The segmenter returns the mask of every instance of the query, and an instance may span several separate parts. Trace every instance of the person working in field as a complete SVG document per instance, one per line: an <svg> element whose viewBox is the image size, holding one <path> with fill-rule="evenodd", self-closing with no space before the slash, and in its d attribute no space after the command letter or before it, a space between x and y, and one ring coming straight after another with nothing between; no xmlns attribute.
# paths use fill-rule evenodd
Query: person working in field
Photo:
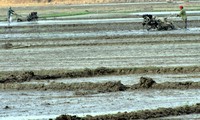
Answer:
<svg viewBox="0 0 200 120"><path fill-rule="evenodd" d="M12 21L12 15L15 13L14 10L12 10L11 6L8 10L7 16L9 17L7 18L9 25Z"/></svg>
<svg viewBox="0 0 200 120"><path fill-rule="evenodd" d="M186 30L187 28L187 16L186 11L183 6L179 6L180 10L180 12L177 16L181 17L185 25L186 26L184 26Z"/></svg>

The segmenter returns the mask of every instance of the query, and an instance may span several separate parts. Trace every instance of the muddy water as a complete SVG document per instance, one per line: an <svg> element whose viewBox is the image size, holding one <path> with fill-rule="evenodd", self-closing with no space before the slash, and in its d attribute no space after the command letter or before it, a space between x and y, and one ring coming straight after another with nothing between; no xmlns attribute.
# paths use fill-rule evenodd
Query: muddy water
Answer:
<svg viewBox="0 0 200 120"><path fill-rule="evenodd" d="M71 115L75 114L79 116L92 115L106 114L111 113L123 112L128 111L126 112L148 109L154 109L160 107L173 107L185 105L189 105L197 103L200 99L199 95L200 91L198 90L150 90L146 91L121 92L103 94L99 94L84 96L74 96L73 92L63 91L1 91L0 96L2 104L0 106L1 110L0 117L1 119L5 119L13 117L20 118L27 117L25 118L30 118L34 116L46 117L49 115L53 115L49 117L51 117L62 114L71 114Z"/></svg>
<svg viewBox="0 0 200 120"><path fill-rule="evenodd" d="M130 25L132 23L126 21L133 19L115 19L116 22L124 23L112 28L104 29L107 28L96 29L109 24L115 21L94 20L89 22L95 26L89 26L84 28L73 26L69 29L66 25L63 31L52 28L50 33L46 27L42 30L38 31L37 27L32 29L32 33L24 32L27 27L36 25L37 23L22 23L22 27L20 30L14 29L1 30L0 43L2 45L7 42L11 43L15 46L19 45L26 46L25 48L0 49L0 71L32 70L59 69L75 69L103 67L117 68L122 67L138 67L157 66L161 67L180 66L199 66L200 58L199 49L200 51L199 37L200 29L191 27L187 30L161 31L152 31L134 30L126 25L126 24ZM114 92L110 93L86 95L84 96L75 94L76 91L7 91L0 91L0 98L2 103L0 106L0 119L13 119L13 117L21 119L38 118L54 118L59 115L64 114L75 114L81 116L88 115L93 115L113 113L128 111L134 111L146 109L152 109L160 107L172 107L184 105L188 105L198 103L200 99L199 95L200 91L191 89L189 90L156 90L124 92ZM152 77L156 82L175 81L199 81L199 74L155 75L138 75L110 76L89 78L67 79L59 79L58 82L64 82L68 83L77 82L88 82L117 81L121 80L123 84L129 85L130 84L138 83L139 77L143 76ZM29 83L47 83L47 81L38 82L34 81ZM58 21L57 24L70 24L68 23L61 23L64 21ZM42 21L38 24L44 25L46 21ZM74 31L69 32L73 27ZM48 21L51 23L54 21ZM58 45L64 45L61 47ZM94 24L98 23L102 24Z"/></svg>
<svg viewBox="0 0 200 120"><path fill-rule="evenodd" d="M26 70L30 70L53 69L75 69L90 68L103 67L101 66L108 67L132 67L163 66L161 67L168 66L192 66L199 65L200 56L199 54L200 44L196 43L180 44L171 44L146 44L141 46L136 44L124 45L112 45L112 48L108 45L100 46L85 46L65 47L43 48L38 48L18 49L0 50L1 57L0 55L0 61L1 71Z"/></svg>
<svg viewBox="0 0 200 120"><path fill-rule="evenodd" d="M150 36L151 35L167 35L172 34L170 35L177 34L188 34L188 35L192 34L196 34L200 33L200 28L188 28L188 30L181 29L179 30L165 31L151 31L149 32L145 30L132 30L114 31L106 31L88 32L89 31L81 32L62 32L44 33L26 33L20 34L22 33L16 33L8 32L8 34L3 34L5 35L0 36L0 39L5 40L22 40L20 39L27 40L34 39L35 41L36 37L38 39L53 39L57 38L57 39L61 38L70 39L83 38L106 37L111 37L111 38L116 36L120 37L127 36L136 35L134 36L141 35L139 36L144 35L144 36L146 35ZM32 32L34 32L33 30Z"/></svg>
<svg viewBox="0 0 200 120"><path fill-rule="evenodd" d="M110 30L104 29L98 30L101 25L105 26L108 24L102 23L96 24L90 23L94 25L91 29L86 26L78 31L69 32L69 31L68 26L64 26L68 31L58 31L48 32L48 30L44 25L45 32L40 32L36 29L29 33L21 33L18 31L5 31L0 37L0 45L2 46L8 42L14 45L14 47L10 49L4 49L1 46L0 53L0 71L26 70L57 69L75 69L105 67L110 67L114 68L121 67L128 67L165 66L192 66L199 65L199 61L200 57L199 52L200 45L198 41L200 30L199 28L189 28L189 30L183 30L183 29L171 31L151 31L147 32L146 30L127 30L126 25L121 23L118 27L125 29L123 30L119 30L114 27ZM77 29L82 28L79 26L71 26L70 28ZM96 31L92 32L89 30L93 30L97 29ZM183 34L186 37L182 37Z"/></svg>

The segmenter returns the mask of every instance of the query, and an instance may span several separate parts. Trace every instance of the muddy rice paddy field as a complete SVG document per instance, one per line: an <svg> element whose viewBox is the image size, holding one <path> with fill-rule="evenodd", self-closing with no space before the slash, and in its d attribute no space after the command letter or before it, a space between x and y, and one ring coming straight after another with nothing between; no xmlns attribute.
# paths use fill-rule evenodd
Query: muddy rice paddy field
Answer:
<svg viewBox="0 0 200 120"><path fill-rule="evenodd" d="M177 30L165 31L147 31L143 29L141 23L142 19L135 16L130 17L133 13L120 15L118 14L99 14L85 15L73 17L60 18L45 20L43 19L36 22L23 22L21 23L13 22L9 27L5 21L0 22L0 98L1 102L0 107L0 119L4 120L13 119L23 120L32 119L67 119L73 119L77 120L82 119L102 119L107 120L126 119L124 120L137 119L200 119L200 104L200 51L200 23L196 16L200 13L197 12L189 17L189 26L187 30L181 28L183 25L177 17L173 23L177 26Z"/></svg>

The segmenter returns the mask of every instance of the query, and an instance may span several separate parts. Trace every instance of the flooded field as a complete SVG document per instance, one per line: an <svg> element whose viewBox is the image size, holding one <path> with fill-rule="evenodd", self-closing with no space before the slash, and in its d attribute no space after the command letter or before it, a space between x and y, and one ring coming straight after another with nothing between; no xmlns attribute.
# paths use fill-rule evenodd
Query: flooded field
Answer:
<svg viewBox="0 0 200 120"><path fill-rule="evenodd" d="M82 16L82 21L72 17L60 20L43 20L36 22L28 22L20 23L14 22L8 27L5 21L0 23L0 98L1 102L0 107L0 119L12 120L13 119L21 120L32 119L55 119L61 115L75 115L79 117L113 114L115 117L122 114L131 114L132 118L136 118L135 112L139 112L148 118L148 114L142 112L148 110L153 113L154 110L164 108L173 110L180 106L191 111L166 112L158 112L149 118L165 119L166 118L182 118L195 119L200 118L199 114L200 72L200 44L199 39L200 35L200 24L197 17L191 17L189 23L189 29L182 29L183 24L178 18L175 22L177 29L169 31L156 31L154 30L148 31L142 28L141 22L142 18L133 18L127 17L121 18L111 17L107 14L101 19L96 19L98 15L94 18ZM188 12L197 16L199 12ZM141 78L149 78L146 82ZM164 115L159 115L162 113L167 113Z"/></svg>
<svg viewBox="0 0 200 120"><path fill-rule="evenodd" d="M200 45L198 39L199 29L192 29L185 32L185 30L165 31L158 32L154 31L149 32L145 31L112 31L108 32L104 31L85 33L70 33L66 32L58 33L32 33L22 34L16 33L8 34L4 34L0 37L4 37L0 41L2 48L0 52L1 54L0 58L1 71L25 70L58 69L78 69L104 67L110 67L114 68L121 67L136 67L159 66L165 67L166 66L194 66L199 64L198 58L200 57L199 52ZM7 49L3 49L4 45L8 43L12 44L11 48Z"/></svg>
<svg viewBox="0 0 200 120"><path fill-rule="evenodd" d="M29 119L42 118L55 118L61 114L65 114L83 116L89 115L110 114L115 114L119 112L128 112L141 110L148 109L155 109L161 107L174 107L187 105L191 105L199 102L200 98L199 96L200 92L199 90L145 90L143 91L121 92L108 93L104 94L98 94L82 96L74 95L74 92L66 91L1 91L1 99L2 103L0 106L1 108L0 119L11 119L15 116L15 119L20 119L25 118ZM8 106L8 108L5 107Z"/></svg>

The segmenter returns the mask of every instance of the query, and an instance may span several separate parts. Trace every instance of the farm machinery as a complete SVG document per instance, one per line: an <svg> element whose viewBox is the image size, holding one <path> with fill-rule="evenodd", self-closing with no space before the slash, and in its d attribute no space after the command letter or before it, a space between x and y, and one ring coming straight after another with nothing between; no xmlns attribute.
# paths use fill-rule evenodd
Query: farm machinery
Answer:
<svg viewBox="0 0 200 120"><path fill-rule="evenodd" d="M33 21L37 21L39 17L38 18L37 12L31 12L28 16L24 17L18 14L15 14L17 19L17 22L21 22L28 21L28 22Z"/></svg>
<svg viewBox="0 0 200 120"><path fill-rule="evenodd" d="M175 28L175 27L172 20L171 20L166 17L160 17L154 16L150 14L145 14L141 16L143 17L143 19L142 26L143 24L143 29L145 28L149 31L150 29L163 30L174 30Z"/></svg>

